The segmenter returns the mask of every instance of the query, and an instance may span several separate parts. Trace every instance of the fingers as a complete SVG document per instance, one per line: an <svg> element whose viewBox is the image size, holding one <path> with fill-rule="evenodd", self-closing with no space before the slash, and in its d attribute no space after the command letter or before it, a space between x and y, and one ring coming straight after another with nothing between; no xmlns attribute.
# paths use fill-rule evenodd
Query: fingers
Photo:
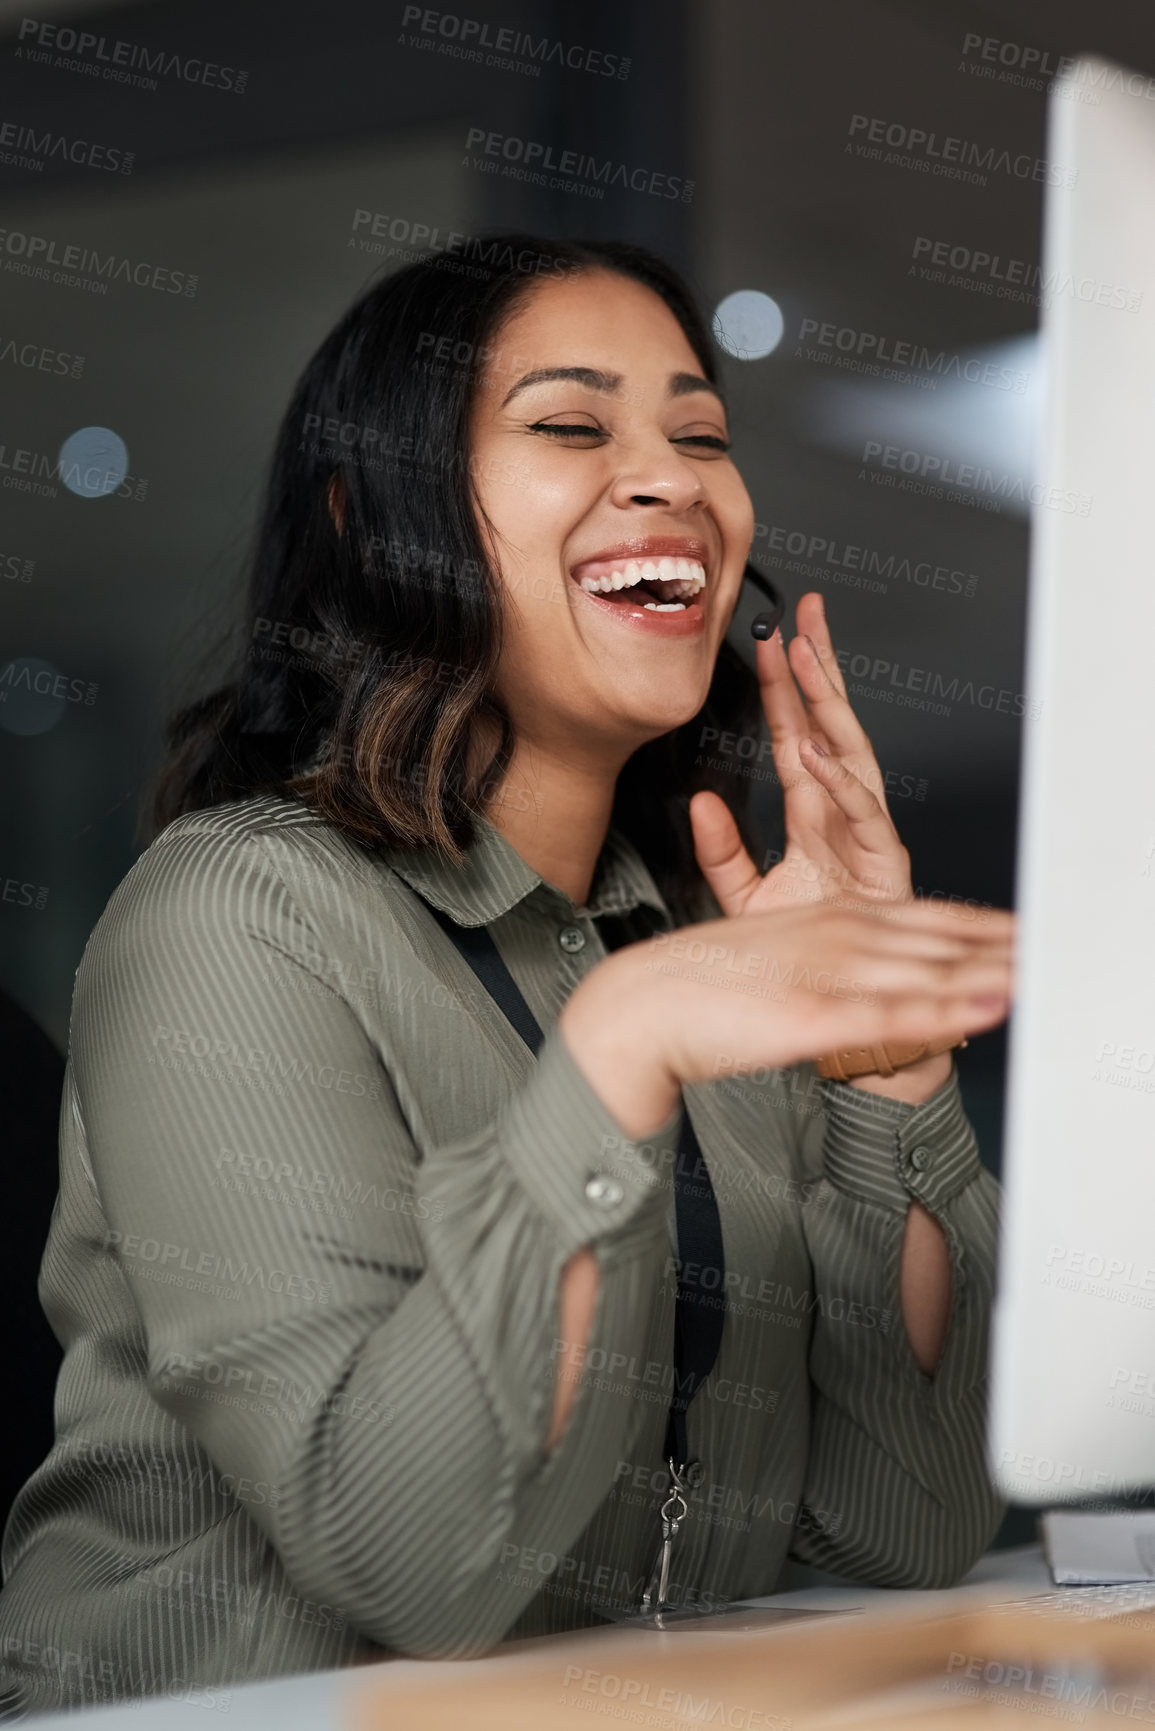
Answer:
<svg viewBox="0 0 1155 1731"><path fill-rule="evenodd" d="M847 694L845 683L837 661L826 615L824 599L819 592L808 592L800 598L796 608L797 633L801 637L809 637L817 648L820 660L832 683L844 698Z"/></svg>
<svg viewBox="0 0 1155 1731"><path fill-rule="evenodd" d="M1008 943L1013 939L1016 923L1014 914L1006 910L991 908L974 908L962 903L951 904L917 896L909 902L895 906L892 911L894 924L916 934L923 933L929 936L953 937L966 942L981 941Z"/></svg>
<svg viewBox="0 0 1155 1731"><path fill-rule="evenodd" d="M811 1061L829 1052L856 1046L914 1044L925 1041L955 1044L999 1025L1007 1017L1008 997L910 991L880 998L869 1004L815 994L789 993L787 1002L768 1003L755 1019L762 1024L758 1029L735 1027L732 1045L714 1053L712 1069L702 1066L708 1076L740 1072L742 1065L783 1064Z"/></svg>
<svg viewBox="0 0 1155 1731"><path fill-rule="evenodd" d="M889 860L894 852L896 831L885 805L847 765L834 756L818 741L805 735L799 742L799 757L804 768L829 795L848 822L856 843L866 851Z"/></svg>
<svg viewBox="0 0 1155 1731"><path fill-rule="evenodd" d="M710 1080L746 1065L788 1065L854 1044L948 1039L953 1042L997 1025L1008 1014L1013 986L1013 916L1003 910L963 911L916 902L891 909L889 918L819 905L706 922L662 937L644 966L663 975L655 1025L667 1028L672 1070L683 1080Z"/></svg>
<svg viewBox="0 0 1155 1731"><path fill-rule="evenodd" d="M808 943L834 944L878 952L908 953L947 958L981 946L1010 948L1015 934L1015 915L1004 910L964 903L953 904L917 897L903 903L887 902L872 905L863 900L851 906L830 900L807 903L804 907L742 916L742 924L749 927L750 942L779 943L787 928L781 922L806 921Z"/></svg>
<svg viewBox="0 0 1155 1731"><path fill-rule="evenodd" d="M983 948L1010 952L1015 934L1015 915L1005 910L915 897L905 903L887 902L871 905L863 900L851 906L826 899L806 902L800 907L741 914L734 925L708 921L701 935L755 948L776 949L795 942L814 949L856 951L873 954L917 955L946 960Z"/></svg>
<svg viewBox="0 0 1155 1731"><path fill-rule="evenodd" d="M959 1040L994 1028L1006 1019L1010 1006L1009 993L979 995L961 994L921 998L911 995L878 1006L882 1032L877 1037L886 1042L900 1043L937 1040L947 1037Z"/></svg>
<svg viewBox="0 0 1155 1731"><path fill-rule="evenodd" d="M949 1037L956 1040L998 1025L1008 1015L1012 997L1012 975L1008 956L951 963L929 963L920 958L893 956L878 957L849 955L840 960L838 974L800 973L777 998L778 1008L789 1016L810 1057L843 1045L876 1042L915 1042Z"/></svg>
<svg viewBox="0 0 1155 1731"><path fill-rule="evenodd" d="M689 808L696 858L704 876L725 915L738 914L762 878L743 843L734 817L720 796L704 789L692 797Z"/></svg>
<svg viewBox="0 0 1155 1731"><path fill-rule="evenodd" d="M968 996L1007 995L1011 988L1013 957L1013 917L1000 910L987 910L990 919L965 923L943 910L909 904L893 909L894 918L880 919L870 912L833 909L824 903L706 923L694 929L701 961L725 958L719 972L722 983L731 983L735 974L779 984L798 985L804 995L816 977L841 980L838 992L863 1002L899 995Z"/></svg>
<svg viewBox="0 0 1155 1731"><path fill-rule="evenodd" d="M1009 953L984 951L948 959L896 954L863 954L853 958L854 982L864 998L893 1005L910 999L946 1001L953 999L970 1002L979 1000L1006 1001L1011 991L1011 958Z"/></svg>
<svg viewBox="0 0 1155 1731"><path fill-rule="evenodd" d="M886 984L892 978L932 979L936 984L947 985L967 967L982 971L991 967L1004 970L1003 984L1014 957L1013 935L994 921L989 928L983 921L957 931L925 930L896 923L873 921L874 931L861 932L851 943L853 950L873 969L877 983ZM911 975L903 970L917 970Z"/></svg>
<svg viewBox="0 0 1155 1731"><path fill-rule="evenodd" d="M781 777L785 779L785 772L796 768L789 755L791 746L796 752L798 740L810 730L805 706L797 687L780 629L767 640L761 641L756 646L756 667L761 691L762 703L774 752L775 763Z"/></svg>
<svg viewBox="0 0 1155 1731"><path fill-rule="evenodd" d="M847 756L863 756L873 764L874 754L867 735L850 703L832 650L823 652L810 635L798 635L791 642L789 652L790 667L802 689L811 720L811 731L816 725L837 752Z"/></svg>
<svg viewBox="0 0 1155 1731"><path fill-rule="evenodd" d="M881 1003L874 1007L874 1032L841 1042L847 1045L881 1043L892 1045L945 1040L957 1042L996 1027L1005 1020L1009 1009L1009 1001L1005 996L987 1000L961 995L938 997L905 996L893 1002Z"/></svg>
<svg viewBox="0 0 1155 1731"><path fill-rule="evenodd" d="M931 963L957 963L972 955L1011 956L1014 947L1009 938L990 934L981 923L966 934L939 934L901 928L889 928L889 937L862 940L863 951L872 955L919 958Z"/></svg>
<svg viewBox="0 0 1155 1731"><path fill-rule="evenodd" d="M787 649L779 631L757 647L756 660L763 705L779 775L787 788L797 760L813 773L813 757L805 747L806 736L815 737L834 756L858 760L852 770L869 792L873 783L879 807L888 818L882 778L868 737L850 704L832 644L821 596L810 592L799 599L796 614L798 632Z"/></svg>

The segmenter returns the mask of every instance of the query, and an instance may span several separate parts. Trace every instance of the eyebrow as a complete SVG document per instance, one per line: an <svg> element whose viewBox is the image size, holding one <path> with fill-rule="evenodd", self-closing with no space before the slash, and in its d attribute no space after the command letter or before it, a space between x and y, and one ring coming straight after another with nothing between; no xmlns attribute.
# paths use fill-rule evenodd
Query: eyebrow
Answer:
<svg viewBox="0 0 1155 1731"><path fill-rule="evenodd" d="M501 404L503 408L520 392L543 382L566 381L583 385L589 389L607 394L615 394L624 382L623 375L586 367L559 367L538 369L524 375L509 391ZM669 377L668 396L675 398L703 391L708 392L722 402L721 392L704 377L690 373L678 372Z"/></svg>

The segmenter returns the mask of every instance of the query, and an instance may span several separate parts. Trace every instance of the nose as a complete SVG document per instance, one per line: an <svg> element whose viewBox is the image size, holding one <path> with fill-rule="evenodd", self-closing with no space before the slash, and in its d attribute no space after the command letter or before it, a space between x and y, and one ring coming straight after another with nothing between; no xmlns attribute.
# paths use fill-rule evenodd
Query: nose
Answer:
<svg viewBox="0 0 1155 1731"><path fill-rule="evenodd" d="M707 495L700 466L671 445L659 432L652 438L638 439L623 447L621 467L611 487L611 500L622 509L633 505L662 506L676 515L705 502Z"/></svg>

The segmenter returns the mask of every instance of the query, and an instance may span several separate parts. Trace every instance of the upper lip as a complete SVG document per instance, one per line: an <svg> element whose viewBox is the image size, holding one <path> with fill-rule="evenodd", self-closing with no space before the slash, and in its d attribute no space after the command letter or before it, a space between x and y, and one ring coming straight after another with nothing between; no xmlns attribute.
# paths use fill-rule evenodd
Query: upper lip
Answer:
<svg viewBox="0 0 1155 1731"><path fill-rule="evenodd" d="M646 535L624 540L585 558L571 568L571 576L579 579L588 567L633 559L669 557L689 559L700 563L708 574L707 545L701 538L690 536L666 535Z"/></svg>

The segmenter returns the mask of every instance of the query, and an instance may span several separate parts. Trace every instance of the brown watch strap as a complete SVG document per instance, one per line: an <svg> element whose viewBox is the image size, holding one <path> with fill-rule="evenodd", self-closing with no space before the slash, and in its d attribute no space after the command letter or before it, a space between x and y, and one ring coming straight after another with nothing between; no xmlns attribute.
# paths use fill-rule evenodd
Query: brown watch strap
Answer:
<svg viewBox="0 0 1155 1731"><path fill-rule="evenodd" d="M888 1045L881 1043L843 1049L823 1056L814 1062L818 1073L825 1078L844 1081L867 1074L879 1074L888 1078L898 1070L918 1061L967 1044L967 1039L942 1038L936 1041Z"/></svg>

